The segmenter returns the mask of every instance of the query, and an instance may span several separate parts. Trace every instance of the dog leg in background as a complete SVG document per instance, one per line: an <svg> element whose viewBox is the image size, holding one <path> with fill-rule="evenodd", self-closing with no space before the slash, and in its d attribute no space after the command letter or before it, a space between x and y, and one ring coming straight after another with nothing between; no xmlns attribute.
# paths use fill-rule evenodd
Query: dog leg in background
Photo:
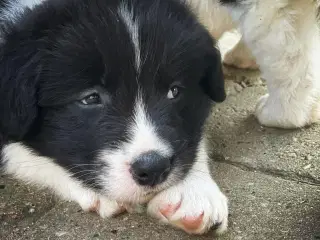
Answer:
<svg viewBox="0 0 320 240"><path fill-rule="evenodd" d="M207 28L210 33L215 39L219 40L225 32L235 29L236 27L227 9L223 6L217 1L209 0L188 0L193 10L200 20L201 23ZM257 69L258 65L256 64L255 59L246 45L241 39L232 49L227 52L223 60L224 64L235 67L243 69Z"/></svg>
<svg viewBox="0 0 320 240"><path fill-rule="evenodd" d="M229 9L234 20L238 22L243 38L255 57L262 73L262 77L266 79L269 93L261 98L256 107L256 115L261 124L271 127L290 128L296 128L305 126L318 121L320 117L320 68L318 67L320 60L320 37L319 28L317 22L317 10L315 4L312 0L296 1L273 1L252 0L248 1L230 4L225 4Z"/></svg>
<svg viewBox="0 0 320 240"><path fill-rule="evenodd" d="M256 70L260 67L257 64L255 59L251 52L251 51L246 45L242 38L241 38L237 44L231 49L227 52L226 52L224 57L223 62L225 65L234 67L242 69Z"/></svg>
<svg viewBox="0 0 320 240"><path fill-rule="evenodd" d="M218 40L227 31L229 31L235 28L235 25L231 17L226 8L221 6L218 1L208 0L187 0L190 6L193 11L197 16L200 21L207 29L214 38Z"/></svg>
<svg viewBox="0 0 320 240"><path fill-rule="evenodd" d="M3 148L2 155L4 162L4 169L5 173L11 174L22 181L51 189L59 196L66 200L71 200L77 202L84 211L95 211L102 217L110 217L126 210L116 202L108 199L99 195L85 187L70 176L71 174L61 167L53 163L53 160L45 157L40 157L35 155L20 143L12 143Z"/></svg>
<svg viewBox="0 0 320 240"><path fill-rule="evenodd" d="M149 214L159 219L163 222L184 230L188 233L193 234L201 234L207 232L211 227L215 226L217 229L217 233L222 233L227 229L228 221L228 200L211 177L208 165L208 158L204 140L202 141L199 148L196 162L185 179L178 184L156 195L148 204L148 210Z"/></svg>

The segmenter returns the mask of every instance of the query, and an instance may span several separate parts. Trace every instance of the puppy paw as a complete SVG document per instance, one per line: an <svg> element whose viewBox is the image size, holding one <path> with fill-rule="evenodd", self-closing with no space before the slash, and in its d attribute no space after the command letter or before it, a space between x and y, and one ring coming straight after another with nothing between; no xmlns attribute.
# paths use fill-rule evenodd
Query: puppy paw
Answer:
<svg viewBox="0 0 320 240"><path fill-rule="evenodd" d="M115 216L120 214L126 211L127 210L126 206L120 204L115 201L110 200L104 197L98 197L100 198L96 199L94 203L87 210L87 211L94 212L98 213L102 218L107 218Z"/></svg>
<svg viewBox="0 0 320 240"><path fill-rule="evenodd" d="M77 200L82 209L86 212L95 212L99 214L102 218L106 218L115 216L125 211L130 207L117 202L104 197L92 192L84 194L83 194L81 198Z"/></svg>
<svg viewBox="0 0 320 240"><path fill-rule="evenodd" d="M208 231L210 228L215 227L217 233L222 233L227 229L228 221L228 200L213 181L200 182L197 184L190 184L186 183L172 187L160 193L148 203L148 213L163 222L171 225L177 228L181 229L190 234L202 234Z"/></svg>
<svg viewBox="0 0 320 240"><path fill-rule="evenodd" d="M263 125L268 127L272 127L288 129L292 129L306 126L319 121L320 117L320 105L314 106L309 112L307 105L294 103L291 103L287 101L281 101L276 98L270 98L268 94L266 94L259 99L255 110L255 114L259 122Z"/></svg>

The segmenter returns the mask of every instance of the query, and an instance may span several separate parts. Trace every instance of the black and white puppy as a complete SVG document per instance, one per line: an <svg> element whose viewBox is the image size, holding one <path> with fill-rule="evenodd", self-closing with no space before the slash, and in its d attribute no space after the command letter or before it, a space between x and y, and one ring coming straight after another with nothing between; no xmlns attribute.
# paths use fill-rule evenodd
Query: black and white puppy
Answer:
<svg viewBox="0 0 320 240"><path fill-rule="evenodd" d="M191 233L203 233L216 224L221 232L226 229L228 214L227 199L210 176L205 140L202 134L203 126L212 106L212 101L219 102L224 100L225 96L220 54L210 36L184 4L175 0L107 0L1 0L0 5L1 26L0 69L0 96L1 166L4 171L25 182L49 188L65 199L78 202L84 210L95 210L103 217L109 217L122 211L130 205L148 202L148 212L163 221Z"/></svg>

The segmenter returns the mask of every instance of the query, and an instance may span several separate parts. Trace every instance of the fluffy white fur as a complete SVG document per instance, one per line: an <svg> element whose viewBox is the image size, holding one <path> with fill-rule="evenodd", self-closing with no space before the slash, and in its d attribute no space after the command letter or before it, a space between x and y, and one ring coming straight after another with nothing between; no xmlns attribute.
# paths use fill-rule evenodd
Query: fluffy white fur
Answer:
<svg viewBox="0 0 320 240"><path fill-rule="evenodd" d="M235 65L242 68L255 68L259 66L264 79L266 79L269 93L261 98L257 104L255 113L261 124L272 127L289 128L301 127L319 121L320 117L320 69L317 65L320 61L320 36L317 18L317 8L318 2L313 0L253 0L239 1L238 5L229 5L221 6L217 0L187 0L215 38L220 38L223 33L237 26L242 34L242 41L226 57L225 62L230 65Z"/></svg>

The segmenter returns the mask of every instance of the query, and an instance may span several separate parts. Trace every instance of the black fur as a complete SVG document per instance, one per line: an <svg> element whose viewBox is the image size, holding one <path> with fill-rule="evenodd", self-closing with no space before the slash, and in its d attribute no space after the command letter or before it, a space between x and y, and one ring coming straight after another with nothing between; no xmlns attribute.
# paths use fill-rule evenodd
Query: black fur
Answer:
<svg viewBox="0 0 320 240"><path fill-rule="evenodd" d="M209 113L212 101L220 102L224 100L225 96L220 54L214 47L215 42L186 7L174 0L134 0L128 1L139 21L139 32L143 65L139 74L135 68L135 56L132 42L124 24L116 13L120 0L50 0L32 10L27 10L15 24L7 24L3 36L4 42L0 49L0 97L0 128L2 145L17 141L23 143L39 155L48 156L70 171L79 172L83 167L75 167L75 164L86 164L94 163L98 152L106 147L112 149L116 147L117 143L127 141L128 121L132 118L133 104L137 94L139 83L150 117L158 128L160 136L172 144L175 152L174 165L184 166L182 172L187 173L193 162L204 122ZM102 104L91 106L83 106L80 101L94 91L101 96ZM170 100L166 98L168 90L174 84L181 85L183 90L178 99ZM95 176L82 176L77 177L90 183L95 183ZM95 168L87 165L86 169Z"/></svg>
<svg viewBox="0 0 320 240"><path fill-rule="evenodd" d="M231 4L229 3L234 4L239 3L244 1L242 0L221 0L219 1L223 4Z"/></svg>

